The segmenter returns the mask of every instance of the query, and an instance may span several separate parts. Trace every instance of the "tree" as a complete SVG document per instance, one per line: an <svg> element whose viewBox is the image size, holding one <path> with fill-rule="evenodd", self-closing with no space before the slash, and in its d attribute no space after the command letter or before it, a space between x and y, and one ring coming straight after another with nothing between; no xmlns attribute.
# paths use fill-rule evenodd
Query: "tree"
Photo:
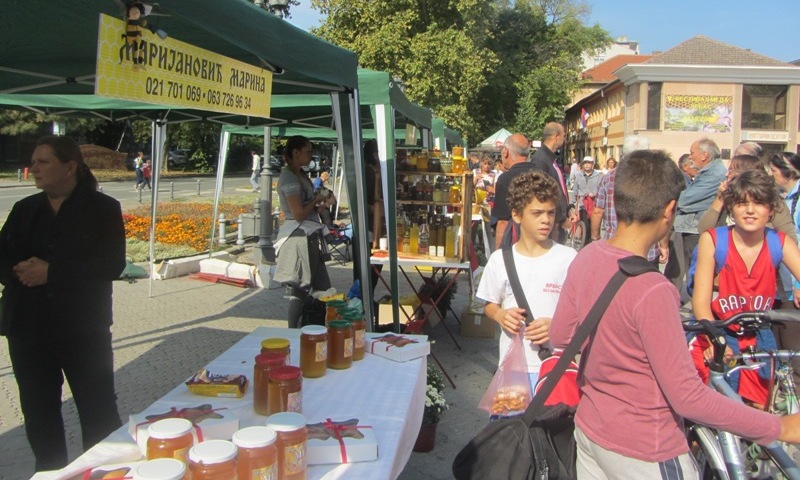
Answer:
<svg viewBox="0 0 800 480"><path fill-rule="evenodd" d="M326 21L313 32L332 42L357 52L361 66L389 72L406 86L406 93L411 100L431 109L449 125L465 133L468 138L477 138L480 127L469 107L477 102L481 91L497 66L497 57L484 45L490 33L495 9L494 3L480 0L454 0L447 2L432 0L312 0L312 5L327 16Z"/></svg>
<svg viewBox="0 0 800 480"><path fill-rule="evenodd" d="M446 2L434 0L312 0L312 5L327 16L323 24L313 32L332 42L357 52L361 66L389 72L403 81L409 99L430 108L450 126L461 131L468 140L474 141L483 138L500 127L511 127L534 137L546 121L560 118L572 92L578 87L582 52L597 49L610 41L608 34L597 25L589 27L584 23L591 9L584 2L569 0L451 0Z"/></svg>

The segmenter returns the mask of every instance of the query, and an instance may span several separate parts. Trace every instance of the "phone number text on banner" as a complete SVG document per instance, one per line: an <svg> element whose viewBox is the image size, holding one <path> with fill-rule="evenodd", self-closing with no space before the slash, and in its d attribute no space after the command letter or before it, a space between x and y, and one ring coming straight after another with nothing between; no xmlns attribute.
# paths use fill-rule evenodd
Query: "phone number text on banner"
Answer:
<svg viewBox="0 0 800 480"><path fill-rule="evenodd" d="M232 59L180 41L168 38L163 40L139 24L123 21L101 14L99 35L95 95L145 103L197 109L267 118L270 114L270 102L272 83L272 72Z"/></svg>

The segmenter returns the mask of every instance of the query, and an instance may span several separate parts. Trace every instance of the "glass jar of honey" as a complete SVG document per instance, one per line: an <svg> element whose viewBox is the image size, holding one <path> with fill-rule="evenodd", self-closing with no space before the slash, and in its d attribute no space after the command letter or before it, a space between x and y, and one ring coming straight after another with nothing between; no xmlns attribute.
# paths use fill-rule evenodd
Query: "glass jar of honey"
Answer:
<svg viewBox="0 0 800 480"><path fill-rule="evenodd" d="M186 462L187 454L193 443L192 430L193 426L192 422L186 419L180 418L169 418L156 421L149 426L146 454L147 461L160 458L174 458Z"/></svg>
<svg viewBox="0 0 800 480"><path fill-rule="evenodd" d="M237 452L237 448L232 442L224 440L209 440L193 446L189 452L189 469L192 480L229 480L237 478L236 460Z"/></svg>
<svg viewBox="0 0 800 480"><path fill-rule="evenodd" d="M327 368L327 328L315 325L310 325L301 328L300 347L300 366L303 376L309 378L318 378L325 375Z"/></svg>
<svg viewBox="0 0 800 480"><path fill-rule="evenodd" d="M278 462L279 478L283 480L302 480L306 478L307 462L307 436L306 419L302 414L287 412L273 415L267 418L266 425L277 432L276 446L278 454Z"/></svg>
<svg viewBox="0 0 800 480"><path fill-rule="evenodd" d="M261 341L261 353L275 352L284 353L286 357L285 365L291 364L290 352L290 343L288 339L282 338L268 338Z"/></svg>
<svg viewBox="0 0 800 480"><path fill-rule="evenodd" d="M359 361L364 358L365 350L366 321L363 315L359 314L355 314L345 319L351 323L353 330L353 361Z"/></svg>
<svg viewBox="0 0 800 480"><path fill-rule="evenodd" d="M183 480L186 475L187 468L185 463L179 460L172 458L159 458L141 463L134 468L132 474L133 480Z"/></svg>
<svg viewBox="0 0 800 480"><path fill-rule="evenodd" d="M326 314L325 321L326 323L333 320L339 319L340 317L337 311L340 308L347 307L347 302L343 300L332 300L326 303Z"/></svg>
<svg viewBox="0 0 800 480"><path fill-rule="evenodd" d="M276 480L278 476L277 449L275 443L277 436L276 432L271 428L259 426L254 426L241 429L233 434L232 441L238 447L237 466L237 480L262 480L267 479Z"/></svg>
<svg viewBox="0 0 800 480"><path fill-rule="evenodd" d="M284 353L280 352L261 353L255 357L254 373L253 378L253 406L256 413L260 415L268 415L268 405L269 399L268 395L269 373L271 369L285 365L286 357Z"/></svg>
<svg viewBox="0 0 800 480"><path fill-rule="evenodd" d="M353 329L351 323L341 320L328 323L328 354L327 367L334 369L346 369L351 367L353 359Z"/></svg>
<svg viewBox="0 0 800 480"><path fill-rule="evenodd" d="M429 157L427 151L421 151L417 156L417 171L422 172L427 172L429 167L428 163Z"/></svg>
<svg viewBox="0 0 800 480"><path fill-rule="evenodd" d="M299 367L291 366L282 366L270 370L269 375L269 386L268 415L281 412L302 412L302 372Z"/></svg>

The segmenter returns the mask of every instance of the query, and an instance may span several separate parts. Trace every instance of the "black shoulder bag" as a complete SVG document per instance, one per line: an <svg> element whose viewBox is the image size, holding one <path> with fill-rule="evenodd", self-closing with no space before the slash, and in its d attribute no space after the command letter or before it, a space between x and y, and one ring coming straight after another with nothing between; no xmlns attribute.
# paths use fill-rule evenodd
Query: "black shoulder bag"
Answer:
<svg viewBox="0 0 800 480"><path fill-rule="evenodd" d="M575 479L576 446L573 435L574 429L573 410L565 404L544 407L545 402L570 363L588 337L593 334L602 316L616 293L627 278L656 270L652 264L641 257L632 256L618 260L619 269L611 279L579 327L554 368L549 374L523 415L491 422L468 443L457 455L452 466L453 475L457 480L494 478L551 480L560 479ZM588 346L581 363L587 360Z"/></svg>

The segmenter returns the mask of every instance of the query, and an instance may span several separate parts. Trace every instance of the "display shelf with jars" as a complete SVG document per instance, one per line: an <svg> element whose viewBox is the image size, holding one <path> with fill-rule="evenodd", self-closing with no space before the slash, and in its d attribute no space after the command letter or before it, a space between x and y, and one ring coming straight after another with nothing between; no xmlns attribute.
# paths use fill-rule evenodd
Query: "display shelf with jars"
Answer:
<svg viewBox="0 0 800 480"><path fill-rule="evenodd" d="M398 157L396 196L396 227L398 252L402 257L464 262L470 236L463 233L469 231L474 193L471 170L465 170L466 162L463 157L424 151L403 151Z"/></svg>

